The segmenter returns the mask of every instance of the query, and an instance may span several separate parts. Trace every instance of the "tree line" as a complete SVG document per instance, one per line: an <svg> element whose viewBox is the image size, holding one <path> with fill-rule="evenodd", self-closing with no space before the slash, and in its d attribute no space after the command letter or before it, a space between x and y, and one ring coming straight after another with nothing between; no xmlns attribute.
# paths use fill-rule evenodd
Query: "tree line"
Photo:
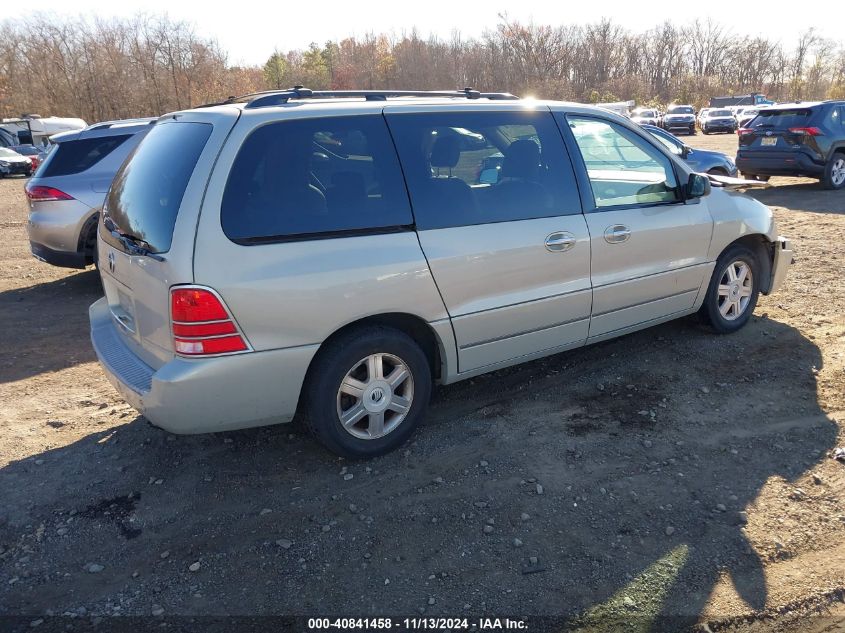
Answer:
<svg viewBox="0 0 845 633"><path fill-rule="evenodd" d="M423 36L414 30L397 35L373 34L298 49L274 51L263 66L229 65L227 55L214 39L199 35L193 25L161 16L139 15L130 19L79 18L58 23L50 17L39 13L30 19L0 22L0 116L9 117L27 113L80 117L88 121L155 115L260 90L284 88L299 84L315 89L448 89L469 86L482 90L584 102L635 100L641 104L658 105L673 101L703 106L711 96L763 92L776 101L845 98L845 43L820 37L812 28L802 33L793 47L772 39L735 34L723 23L698 20L682 25L667 21L643 32L633 32L608 18L588 25L543 25L523 23L501 15L498 25L476 38Z"/></svg>

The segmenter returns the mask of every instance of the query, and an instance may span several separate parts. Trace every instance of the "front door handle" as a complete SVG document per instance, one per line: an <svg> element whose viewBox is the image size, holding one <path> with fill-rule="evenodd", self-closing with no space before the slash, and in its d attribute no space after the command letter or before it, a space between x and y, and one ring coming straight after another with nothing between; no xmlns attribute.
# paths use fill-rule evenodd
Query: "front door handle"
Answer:
<svg viewBox="0 0 845 633"><path fill-rule="evenodd" d="M545 240L545 248L551 252L564 252L570 250L575 245L577 240L574 235L568 232L555 232L548 235Z"/></svg>
<svg viewBox="0 0 845 633"><path fill-rule="evenodd" d="M625 242L630 238L631 232L629 228L624 225L618 224L607 227L604 232L604 238L607 243L612 244L616 244Z"/></svg>

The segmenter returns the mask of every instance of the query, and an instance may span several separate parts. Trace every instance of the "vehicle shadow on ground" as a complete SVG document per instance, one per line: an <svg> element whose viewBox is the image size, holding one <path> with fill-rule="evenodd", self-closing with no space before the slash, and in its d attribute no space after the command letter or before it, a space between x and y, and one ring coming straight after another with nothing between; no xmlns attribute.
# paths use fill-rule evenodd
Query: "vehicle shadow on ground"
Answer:
<svg viewBox="0 0 845 633"><path fill-rule="evenodd" d="M749 609L763 609L768 597L763 561L745 537L743 511L756 522L754 503L763 488L801 477L834 446L838 428L818 407L813 369L822 367L819 349L792 327L758 316L741 333L717 338L684 321L438 389L428 421L409 445L387 456L362 463L332 458L295 427L279 427L208 436L177 437L153 428L141 418L0 468L0 496L4 501L0 523L0 615L76 612L149 615L156 604L168 614L557 615L588 627L617 621L653 623L656 630L679 630L696 621L721 574L728 573ZM94 573L84 571L89 562L103 567Z"/></svg>
<svg viewBox="0 0 845 633"><path fill-rule="evenodd" d="M820 213L843 213L843 191L824 190L817 181L810 181L797 184L776 185L765 189L751 189L745 192L766 205L781 207L792 210Z"/></svg>
<svg viewBox="0 0 845 633"><path fill-rule="evenodd" d="M0 292L0 323L9 324L0 331L0 383L10 382L61 369L95 359L88 334L88 307L103 294L97 270L89 270L37 285Z"/></svg>

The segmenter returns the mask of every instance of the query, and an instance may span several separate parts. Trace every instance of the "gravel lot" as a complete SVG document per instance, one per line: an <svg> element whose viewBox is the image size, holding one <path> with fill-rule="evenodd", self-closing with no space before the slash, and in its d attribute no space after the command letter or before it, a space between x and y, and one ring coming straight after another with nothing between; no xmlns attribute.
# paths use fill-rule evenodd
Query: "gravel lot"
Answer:
<svg viewBox="0 0 845 633"><path fill-rule="evenodd" d="M0 594L0 616L27 616L10 629L53 615L72 616L79 625L111 615L167 616L214 614L561 616L584 630L606 630L626 622L632 630L669 629L776 631L835 630L845 622L845 465L830 458L834 448L845 445L845 355L845 192L825 192L812 180L777 178L773 187L753 194L774 208L783 234L793 237L798 258L783 290L761 300L751 324L738 334L717 338L689 319L436 390L428 422L402 451L368 462L345 462L323 451L296 424L220 435L176 437L152 427L119 399L96 364L88 338L87 308L100 294L96 272L64 271L36 261L28 254L22 179L0 180ZM734 153L736 136L698 136L689 143Z"/></svg>

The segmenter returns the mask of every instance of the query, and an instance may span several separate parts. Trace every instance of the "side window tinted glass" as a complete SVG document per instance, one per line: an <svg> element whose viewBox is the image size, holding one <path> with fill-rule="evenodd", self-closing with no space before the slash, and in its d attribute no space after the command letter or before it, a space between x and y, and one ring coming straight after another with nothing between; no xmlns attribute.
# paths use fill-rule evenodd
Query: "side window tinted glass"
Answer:
<svg viewBox="0 0 845 633"><path fill-rule="evenodd" d="M670 159L637 135L621 126L597 119L568 116L567 120L583 158L588 174L596 207L600 208L613 206L642 204L644 205L680 201L680 195L678 185Z"/></svg>
<svg viewBox="0 0 845 633"><path fill-rule="evenodd" d="M574 214L582 212L572 167L557 126L550 112L501 112L489 111L389 115L388 120L399 153L412 202L417 225L422 230Z"/></svg>
<svg viewBox="0 0 845 633"><path fill-rule="evenodd" d="M133 135L119 135L115 136L84 139L62 142L49 154L38 174L39 177L58 176L69 175L79 173L92 167L103 159Z"/></svg>
<svg viewBox="0 0 845 633"><path fill-rule="evenodd" d="M379 114L349 117L321 118L284 121L264 125L251 133L240 148L229 175L222 202L221 219L224 232L231 240L251 242L335 232L403 227L413 224L411 212L398 161L383 118Z"/></svg>

